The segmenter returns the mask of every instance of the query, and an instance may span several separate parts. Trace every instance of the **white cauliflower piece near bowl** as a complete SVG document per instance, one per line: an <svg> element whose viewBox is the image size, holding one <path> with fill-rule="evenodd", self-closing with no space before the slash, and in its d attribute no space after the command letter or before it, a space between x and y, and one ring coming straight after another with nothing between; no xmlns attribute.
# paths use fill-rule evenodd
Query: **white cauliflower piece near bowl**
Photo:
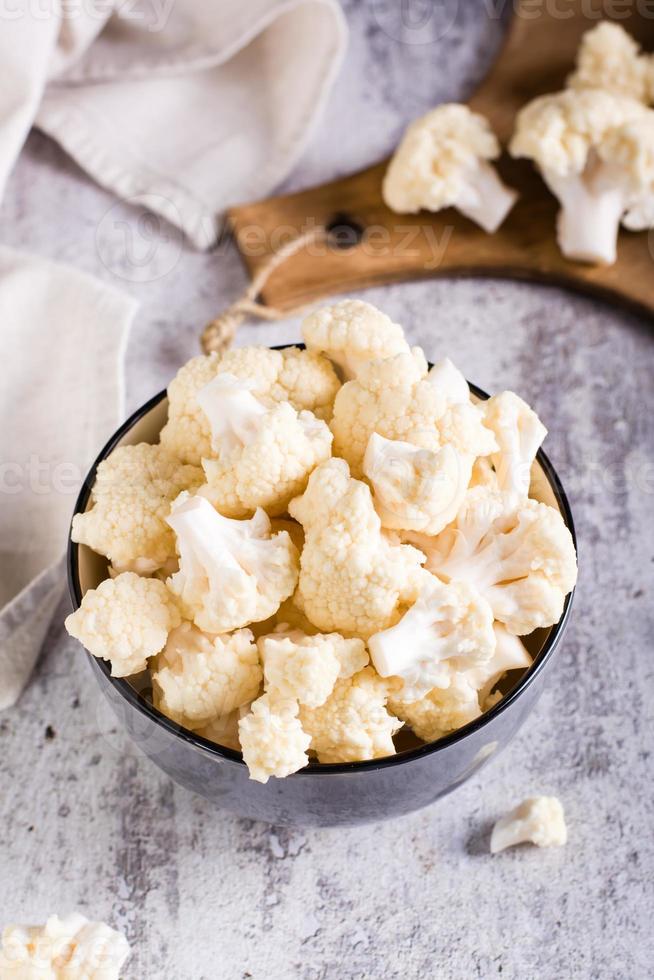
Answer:
<svg viewBox="0 0 654 980"><path fill-rule="evenodd" d="M461 670L489 661L495 650L496 639L493 629L493 615L489 604L473 589L462 583L447 584L426 573L418 599L395 626L369 637L368 644L373 664L381 677L396 677L402 680L401 690L393 697L410 702L418 700L436 687L449 687L452 669Z"/></svg>
<svg viewBox="0 0 654 980"><path fill-rule="evenodd" d="M340 386L340 382L329 360L317 352L291 347L281 351L260 347L246 347L206 356L198 356L185 364L168 387L168 421L161 433L161 442L170 451L184 461L199 466L202 458L211 457L211 435L209 422L197 399L198 392L221 373L229 373L243 380L251 380L254 384L253 392L257 397L268 398L275 402L289 402L297 410L309 410L319 418L330 420L334 398Z"/></svg>
<svg viewBox="0 0 654 980"><path fill-rule="evenodd" d="M450 103L439 106L410 124L387 169L382 188L383 198L388 207L396 213L416 213L423 209L436 212L447 207L454 207L489 233L494 233L501 225L517 199L517 193L502 182L496 170L489 161L500 156L500 145L487 120L462 104Z"/></svg>
<svg viewBox="0 0 654 980"><path fill-rule="evenodd" d="M239 720L239 737L244 761L248 767L251 779L265 784L271 776L282 778L292 774L307 765L309 760L307 753L311 740L300 725L297 700L280 698L271 693L266 693L252 703L250 712Z"/></svg>
<svg viewBox="0 0 654 980"><path fill-rule="evenodd" d="M168 641L151 670L155 707L176 723L191 730L202 729L253 701L259 693L263 676L257 648L251 630L241 629L230 634L208 635L187 622L182 624L170 634Z"/></svg>
<svg viewBox="0 0 654 980"><path fill-rule="evenodd" d="M602 21L583 35L576 58L576 71L567 79L567 87L598 89L629 97L644 103L651 101L650 81L652 73L652 58L640 54L640 46L619 23Z"/></svg>
<svg viewBox="0 0 654 980"><path fill-rule="evenodd" d="M298 630L287 630L283 625L272 634L259 638L258 645L264 669L266 690L275 692L276 696L293 699L309 707L317 707L323 704L331 693L337 680L350 677L367 665L369 658L362 640L355 638L344 638L338 633L307 635Z"/></svg>
<svg viewBox="0 0 654 980"><path fill-rule="evenodd" d="M122 968L130 953L130 947L124 935L101 922L93 922L77 912L61 917L52 914L42 926L9 925L3 930L0 954L0 976L5 980L119 980Z"/></svg>
<svg viewBox="0 0 654 980"><path fill-rule="evenodd" d="M310 474L317 465L330 457L333 437L327 424L307 411L297 412L288 401L267 406L252 394L253 383L223 372L198 393L198 400L209 420L212 436L212 449L218 458L202 459L207 483L199 490L224 516L240 518L250 515L259 507L265 509L269 516L277 516L285 512L291 499L303 492Z"/></svg>
<svg viewBox="0 0 654 980"><path fill-rule="evenodd" d="M362 366L371 361L403 353L408 354L410 349L401 326L393 322L388 316L372 305L361 300L347 299L332 305L323 307L307 315L302 323L302 335L308 350L325 354L338 369L345 380L355 378Z"/></svg>
<svg viewBox="0 0 654 980"><path fill-rule="evenodd" d="M293 593L298 579L298 553L286 530L272 535L270 520L263 510L258 510L250 520L239 521L224 517L203 497L182 494L175 502L168 521L176 534L180 560L179 571L168 580L168 586L178 598L185 616L201 629L210 633L225 633L268 618L276 612L282 602Z"/></svg>
<svg viewBox="0 0 654 980"><path fill-rule="evenodd" d="M563 846L567 841L567 830L563 807L558 797L548 796L538 796L527 799L495 823L491 834L490 849L493 854L518 844L529 842L539 847Z"/></svg>
<svg viewBox="0 0 654 980"><path fill-rule="evenodd" d="M369 665L351 677L337 681L333 691L324 704L316 708L301 707L300 716L302 727L311 737L311 750L316 753L320 763L340 763L364 761L396 754L392 736L402 727L402 722L388 712L385 707L388 695L387 685Z"/></svg>
<svg viewBox="0 0 654 980"><path fill-rule="evenodd" d="M425 556L412 546L393 544L382 535L379 517L376 513L368 486L350 477L347 463L340 459L331 459L313 471L304 495L290 502L289 511L304 527L306 538L300 561L300 577L295 600L312 623L325 632L336 632L365 639L373 633L392 625L401 616L400 607L415 602L420 586L420 568Z"/></svg>
<svg viewBox="0 0 654 980"><path fill-rule="evenodd" d="M195 490L203 481L202 470L194 466L185 465L161 446L142 443L137 445L117 447L98 467L91 495L92 508L85 513L74 515L71 539L109 558L116 572L131 571L151 575L176 555L174 534L166 522L172 502L184 490Z"/></svg>
<svg viewBox="0 0 654 980"><path fill-rule="evenodd" d="M66 618L65 627L69 634L79 640L94 657L108 661L111 665L111 674L115 677L128 677L144 670L149 659L161 651L166 644L169 633L181 623L181 617L174 598L164 583L156 579L143 577L131 572L127 572L105 580L97 588L86 592L78 609Z"/></svg>

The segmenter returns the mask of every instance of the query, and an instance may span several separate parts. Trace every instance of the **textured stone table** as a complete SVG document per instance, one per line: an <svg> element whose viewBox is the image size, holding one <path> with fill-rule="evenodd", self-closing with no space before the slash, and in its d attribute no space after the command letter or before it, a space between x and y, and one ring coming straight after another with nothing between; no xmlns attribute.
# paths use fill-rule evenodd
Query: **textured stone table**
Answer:
<svg viewBox="0 0 654 980"><path fill-rule="evenodd" d="M549 426L548 449L570 492L580 539L580 583L571 625L541 702L510 749L450 798L404 821L349 830L289 831L232 818L173 785L117 732L76 644L62 633L63 605L53 626L37 674L19 706L0 717L0 920L41 920L47 913L75 908L123 927L135 947L125 980L286 980L500 977L521 980L642 980L651 976L654 855L652 831L652 646L654 334L651 323L557 289L499 281L433 281L370 291L366 296L399 320L432 357L446 352L486 389L514 388L529 397ZM196 351L198 329L244 282L239 260L228 247L208 255L195 254L168 228L151 235L135 210L115 203L48 141L34 134L13 177L1 215L3 241L78 265L133 293L143 302L127 356L129 409L164 385L177 365ZM346 3L352 34L349 57L321 130L288 186L301 186L362 165L387 151L406 120L440 99L464 97L491 59L503 29L484 3L436 4L432 44L415 28L400 41L389 3ZM563 850L524 849L493 858L487 853L489 824L525 794L560 794L568 815L571 842ZM238 342L297 340L297 322L243 329ZM130 222L130 240L114 239L115 217Z"/></svg>

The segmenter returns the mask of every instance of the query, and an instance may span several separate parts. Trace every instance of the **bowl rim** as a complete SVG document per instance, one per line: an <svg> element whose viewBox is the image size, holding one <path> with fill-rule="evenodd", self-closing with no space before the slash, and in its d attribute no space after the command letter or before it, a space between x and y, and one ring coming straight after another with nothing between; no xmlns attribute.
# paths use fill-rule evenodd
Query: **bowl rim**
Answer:
<svg viewBox="0 0 654 980"><path fill-rule="evenodd" d="M575 592L575 587L565 598L561 618L551 628L541 650L516 684L497 704L477 718L438 740L382 758L358 762L325 764L313 761L287 778L326 776L332 774L372 772L420 760L437 753L481 730L511 707L542 672L558 647L568 622ZM223 761L246 768L241 753L210 741L170 720L132 686L127 678L112 677L109 662L94 657L85 650L89 662L133 708L173 736ZM153 396L130 415L105 444L87 473L75 503L73 516L85 511L94 484L98 465L111 454L121 440L134 426L167 397L167 388ZM577 551L577 540L570 505L561 481L548 456L540 448L536 457L551 488ZM67 574L69 593L75 612L83 600L79 572L79 545L72 540L72 519L68 535L67 558ZM468 382L471 392L481 400L486 400L491 396L475 384ZM305 346L301 344L288 344L268 348L276 350Z"/></svg>

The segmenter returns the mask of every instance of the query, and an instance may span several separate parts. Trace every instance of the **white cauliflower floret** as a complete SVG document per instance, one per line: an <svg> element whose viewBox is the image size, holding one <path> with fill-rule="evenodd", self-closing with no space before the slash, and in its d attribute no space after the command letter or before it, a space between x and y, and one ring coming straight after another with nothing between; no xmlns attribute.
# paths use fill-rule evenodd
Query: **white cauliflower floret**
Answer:
<svg viewBox="0 0 654 980"><path fill-rule="evenodd" d="M478 693L463 675L453 674L452 681L447 688L434 688L423 697L413 702L407 702L400 699L393 693L389 698L389 710L397 717L408 724L418 738L425 742L435 741L471 722L481 715Z"/></svg>
<svg viewBox="0 0 654 980"><path fill-rule="evenodd" d="M98 467L91 498L93 506L87 513L75 515L72 526L72 540L85 545L108 557L117 571L134 571L143 575L154 572L175 556L174 534L166 522L172 502L181 491L198 487L203 481L202 471L194 466L185 465L160 446L143 443L137 445L118 447Z"/></svg>
<svg viewBox="0 0 654 980"><path fill-rule="evenodd" d="M292 347L281 351L260 347L246 347L194 358L182 367L168 388L168 421L161 433L161 443L181 459L199 466L202 457L211 457L211 436L209 423L197 400L198 392L219 374L226 372L244 380L251 380L254 384L253 394L279 402L289 401L296 410L311 410L317 417L328 420L331 416L332 406L340 382L329 360L318 353Z"/></svg>
<svg viewBox="0 0 654 980"><path fill-rule="evenodd" d="M230 517L245 517L261 506L272 516L284 513L291 498L303 492L311 471L331 455L332 435L327 424L306 411L297 412L288 401L267 407L251 393L253 382L241 380L230 374L223 372L198 393L198 400L209 419L212 433L212 447L218 458L202 460L207 483L200 491L223 515Z"/></svg>
<svg viewBox="0 0 654 980"><path fill-rule="evenodd" d="M463 104L443 104L411 123L392 159L384 178L382 192L386 205L397 213L415 213L422 209L438 211L451 205L491 234L497 230L516 201L518 193L503 184L496 170L489 162L500 155L500 146L486 119Z"/></svg>
<svg viewBox="0 0 654 980"><path fill-rule="evenodd" d="M357 378L345 384L336 398L331 426L334 437L334 454L348 461L354 477L361 477L364 457L370 437L374 432L388 439L406 442L421 448L437 451L444 445L449 445L459 453L475 456L487 455L497 449L493 433L483 425L483 413L475 405L449 402L446 393L427 377L427 363L422 352L416 347L411 353L371 362L361 369Z"/></svg>
<svg viewBox="0 0 654 980"><path fill-rule="evenodd" d="M79 608L65 619L65 626L69 634L79 640L94 657L110 662L112 677L124 677L138 673L146 667L148 659L158 653L165 646L169 633L180 624L181 618L173 597L163 582L128 572L103 581L96 589L87 591Z"/></svg>
<svg viewBox="0 0 654 980"><path fill-rule="evenodd" d="M517 511L506 511L503 506L504 495L479 487L470 491L453 527L434 539L432 548L420 542L428 555L427 568L447 581L464 581L479 591L490 604L496 619L505 624L509 632L524 636L537 628L551 626L561 617L565 597L575 585L577 574L576 554L572 537L559 512L548 505L531 500L525 501Z"/></svg>
<svg viewBox="0 0 654 980"><path fill-rule="evenodd" d="M337 679L350 677L368 664L368 658L363 641L357 638L347 639L336 633L307 635L298 630L288 630L281 626L272 634L259 638L258 645L264 669L266 690L275 692L276 696L293 699L309 707L317 707L323 704L332 691Z"/></svg>
<svg viewBox="0 0 654 980"><path fill-rule="evenodd" d="M444 584L434 576L426 575L418 599L395 626L371 636L368 645L374 666L382 677L398 677L404 682L394 698L410 702L418 700L436 687L446 688L451 684L451 670L462 670L489 660L494 652L496 640L493 628L493 614L487 602L472 589L463 583Z"/></svg>
<svg viewBox="0 0 654 980"><path fill-rule="evenodd" d="M640 55L640 47L621 25L607 21L602 21L583 35L576 58L576 71L567 79L567 85L572 88L583 88L600 89L647 103L650 99L651 58Z"/></svg>
<svg viewBox="0 0 654 980"><path fill-rule="evenodd" d="M361 300L347 299L330 306L325 306L306 316L302 323L302 335L308 349L325 354L337 367L346 380L356 377L361 367L369 361L410 352L402 328L374 306Z"/></svg>
<svg viewBox="0 0 654 980"><path fill-rule="evenodd" d="M293 593L298 579L298 553L286 530L271 536L270 520L262 510L257 510L253 518L246 521L233 520L220 515L205 498L182 494L174 504L168 521L176 533L181 567L168 582L169 587L179 598L184 612L200 629L214 633L224 633L270 617L276 612L282 601Z"/></svg>
<svg viewBox="0 0 654 980"><path fill-rule="evenodd" d="M189 623L184 623L171 633L151 672L153 685L155 706L177 724L193 730L204 727L254 700L258 696L262 680L262 672L256 645L250 630L242 629L230 634L207 635Z"/></svg>
<svg viewBox="0 0 654 980"><path fill-rule="evenodd" d="M505 391L490 398L485 404L485 425L493 431L500 450L490 456L497 479L497 485L499 489L515 496L516 502L526 499L529 493L532 465L539 449L548 431L533 410L521 398L511 391Z"/></svg>
<svg viewBox="0 0 654 980"><path fill-rule="evenodd" d="M586 262L612 264L616 258L616 247L619 224L626 212L633 208L636 221L644 219L643 199L651 199L654 180L654 112L636 100L597 89L572 89L535 99L519 112L510 148L513 156L534 159L546 183L561 205L557 225L559 243L564 256Z"/></svg>
<svg viewBox="0 0 654 980"><path fill-rule="evenodd" d="M508 671L529 668L533 659L522 642L518 637L508 632L506 628L500 623L496 622L493 626L496 640L494 652L489 660L469 668L464 673L464 679L478 694L481 707L485 709L490 706L488 702L494 689Z"/></svg>
<svg viewBox="0 0 654 980"><path fill-rule="evenodd" d="M64 917L50 916L43 926L8 925L3 931L0 955L0 976L5 980L119 980L122 968L130 953L130 947L125 936L103 923L90 921L82 914L74 913Z"/></svg>
<svg viewBox="0 0 654 980"><path fill-rule="evenodd" d="M307 751L311 741L310 737L303 729L298 718L298 706L296 700L280 698L267 692L252 704L252 711L239 720L239 737L244 759L252 779L265 784L271 776L282 778L296 772L308 763Z"/></svg>
<svg viewBox="0 0 654 980"><path fill-rule="evenodd" d="M317 468L311 476L305 494L290 503L289 512L304 525L306 539L301 558L301 568L296 600L310 620L324 632L332 631L364 638L393 624L401 616L400 607L416 600L419 589L420 567L425 558L418 550L409 546L392 544L382 535L379 517L375 512L369 487L351 478L345 460L331 459Z"/></svg>
<svg viewBox="0 0 654 980"><path fill-rule="evenodd" d="M563 846L567 840L567 832L563 807L558 798L549 796L539 796L527 799L495 823L492 831L490 845L491 853L496 853L521 843L530 842L540 847Z"/></svg>
<svg viewBox="0 0 654 980"><path fill-rule="evenodd" d="M372 486L375 505L383 526L390 529L411 530L435 536L454 519L463 501L472 473L473 457L459 453L449 444L436 451L422 448L397 440L388 440L374 432L369 440L363 464L363 472Z"/></svg>
<svg viewBox="0 0 654 980"><path fill-rule="evenodd" d="M316 753L319 761L325 764L363 761L395 754L393 735L403 724L386 711L387 685L370 666L346 679L337 681L332 693L324 704L316 708L301 707L300 716L303 729L311 736L311 750Z"/></svg>

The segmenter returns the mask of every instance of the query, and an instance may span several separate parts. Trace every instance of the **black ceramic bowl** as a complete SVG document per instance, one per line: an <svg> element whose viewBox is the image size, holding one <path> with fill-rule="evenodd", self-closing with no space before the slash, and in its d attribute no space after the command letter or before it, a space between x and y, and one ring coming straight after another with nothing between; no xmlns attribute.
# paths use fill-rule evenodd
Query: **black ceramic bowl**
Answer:
<svg viewBox="0 0 654 980"><path fill-rule="evenodd" d="M561 620L550 629L537 631L526 640L535 661L529 669L506 679L505 697L483 716L435 743L425 744L406 734L398 743L397 755L369 762L325 765L314 763L286 779L270 779L266 786L251 780L239 753L217 745L173 723L151 704L149 683L145 674L128 680L112 678L108 663L87 657L103 692L122 725L140 749L175 781L235 814L276 824L297 825L349 825L393 818L431 804L463 783L508 744L532 709L542 691L550 661L562 637L570 612L573 594L567 596ZM118 445L156 441L166 418L167 404L165 390L151 399L125 422L103 449L86 478L75 507L75 513L86 511L97 467ZM69 541L68 552L69 587L74 609L78 608L85 592L106 577L107 561L86 548ZM574 538L573 520L563 488L547 456L540 451L532 475L532 495L559 508ZM482 400L489 396L472 385L473 394Z"/></svg>

